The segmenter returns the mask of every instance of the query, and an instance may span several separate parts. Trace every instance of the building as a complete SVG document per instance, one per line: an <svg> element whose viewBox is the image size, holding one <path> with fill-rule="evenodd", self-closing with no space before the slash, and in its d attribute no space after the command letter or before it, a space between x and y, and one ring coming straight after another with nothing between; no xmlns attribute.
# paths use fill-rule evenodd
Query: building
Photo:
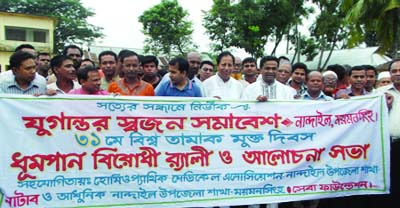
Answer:
<svg viewBox="0 0 400 208"><path fill-rule="evenodd" d="M391 58L387 57L387 56L376 53L378 47L368 47L366 48L355 48L349 49L333 50L333 51L326 66L334 64L347 65L351 66L360 65L371 65L376 67L387 62L391 61ZM310 70L317 70L320 54L319 54L311 61L306 61L306 57L302 56L300 57L300 61L306 64ZM322 60L322 64L324 64L329 55L329 51L324 51ZM290 55L285 55L286 57L293 58L293 54L288 54ZM297 62L296 58L293 63Z"/></svg>
<svg viewBox="0 0 400 208"><path fill-rule="evenodd" d="M0 12L0 70L3 71L8 70L9 58L14 51L17 46L21 44L30 44L35 47L36 51L41 52L47 52L52 53L54 45L54 32L56 24L56 19L50 17L31 15L15 13Z"/></svg>

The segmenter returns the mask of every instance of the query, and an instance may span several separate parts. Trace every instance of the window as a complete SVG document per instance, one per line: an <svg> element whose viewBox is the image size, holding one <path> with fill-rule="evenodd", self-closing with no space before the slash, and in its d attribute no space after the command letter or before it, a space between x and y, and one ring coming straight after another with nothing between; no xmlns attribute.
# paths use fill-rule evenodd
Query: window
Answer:
<svg viewBox="0 0 400 208"><path fill-rule="evenodd" d="M44 43L48 42L46 40L46 32L42 31L33 31L33 42L40 42Z"/></svg>
<svg viewBox="0 0 400 208"><path fill-rule="evenodd" d="M8 27L5 27L6 35L6 40L22 41L35 42L44 43L48 43L49 30L45 30L30 28Z"/></svg>
<svg viewBox="0 0 400 208"><path fill-rule="evenodd" d="M26 41L26 30L22 29L14 28L6 28L6 40L11 40L22 41Z"/></svg>

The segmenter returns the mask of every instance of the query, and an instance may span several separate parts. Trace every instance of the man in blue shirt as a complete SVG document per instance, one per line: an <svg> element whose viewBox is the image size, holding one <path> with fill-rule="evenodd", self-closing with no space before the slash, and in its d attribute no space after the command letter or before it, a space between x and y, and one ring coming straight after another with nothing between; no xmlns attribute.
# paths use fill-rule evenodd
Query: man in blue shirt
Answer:
<svg viewBox="0 0 400 208"><path fill-rule="evenodd" d="M8 94L22 94L37 95L46 94L46 82L45 78L36 73L36 68L35 57L31 53L23 51L16 51L10 58L10 67L12 71L12 76L11 74L0 78L0 92Z"/></svg>
<svg viewBox="0 0 400 208"><path fill-rule="evenodd" d="M200 97L202 96L200 88L193 82L188 79L189 67L189 62L182 58L174 58L169 63L169 72L170 82L161 82L157 88L155 94L157 96L170 96L191 97Z"/></svg>

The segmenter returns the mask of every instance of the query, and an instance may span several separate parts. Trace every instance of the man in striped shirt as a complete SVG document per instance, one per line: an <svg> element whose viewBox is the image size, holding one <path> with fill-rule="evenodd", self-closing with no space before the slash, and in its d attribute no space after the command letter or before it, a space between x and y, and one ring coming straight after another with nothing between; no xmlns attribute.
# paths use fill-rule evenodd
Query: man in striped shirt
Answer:
<svg viewBox="0 0 400 208"><path fill-rule="evenodd" d="M0 80L0 93L15 94L24 94L37 95L46 94L46 82L45 78L36 73L36 68L35 57L31 53L23 51L16 51L10 58L10 67L14 76L3 76Z"/></svg>

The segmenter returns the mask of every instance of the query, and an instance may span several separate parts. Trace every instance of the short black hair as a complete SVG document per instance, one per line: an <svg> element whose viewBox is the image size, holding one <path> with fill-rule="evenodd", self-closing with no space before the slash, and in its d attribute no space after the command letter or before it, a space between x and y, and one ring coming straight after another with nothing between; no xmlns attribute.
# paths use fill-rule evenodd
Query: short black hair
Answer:
<svg viewBox="0 0 400 208"><path fill-rule="evenodd" d="M187 75L189 71L189 62L185 59L180 57L176 57L178 58L175 58L170 61L169 60L169 65L174 66L176 66L181 73L184 72L186 72Z"/></svg>
<svg viewBox="0 0 400 208"><path fill-rule="evenodd" d="M80 53L81 56L83 56L83 52L81 48L75 45L69 45L65 47L64 46L63 53L61 54L66 55L67 55L67 53L68 49L72 48L73 49L78 49Z"/></svg>
<svg viewBox="0 0 400 208"><path fill-rule="evenodd" d="M351 67L351 68L348 73L348 76L351 76L353 71L365 71L366 73L366 69L361 65L359 65L355 66Z"/></svg>
<svg viewBox="0 0 400 208"><path fill-rule="evenodd" d="M206 61L203 61L200 63L200 67L201 69L204 64L210 65L214 68L215 65L210 61L208 60L204 60Z"/></svg>
<svg viewBox="0 0 400 208"><path fill-rule="evenodd" d="M217 60L217 65L218 65L223 57L227 56L231 56L231 57L233 61L234 64L235 62L235 57L228 51L223 51L225 52L221 52L217 57L216 62Z"/></svg>
<svg viewBox="0 0 400 208"><path fill-rule="evenodd" d="M119 58L122 64L124 60L124 59L128 57L134 56L138 57L138 58L140 62L139 55L135 52L130 50L126 50L128 51L123 52Z"/></svg>
<svg viewBox="0 0 400 208"><path fill-rule="evenodd" d="M11 69L15 67L16 68L17 68L22 65L21 64L22 62L28 59L35 59L34 55L31 54L31 53L24 51L15 51L10 57L9 62L9 66Z"/></svg>
<svg viewBox="0 0 400 208"><path fill-rule="evenodd" d="M256 63L256 59L252 57L248 57L246 58L242 61L242 65L244 65L246 63Z"/></svg>
<svg viewBox="0 0 400 208"><path fill-rule="evenodd" d="M143 56L141 60L141 65L144 66L144 65L149 63L153 63L157 66L155 67L158 67L159 62L156 56L150 55L145 55L147 56Z"/></svg>
<svg viewBox="0 0 400 208"><path fill-rule="evenodd" d="M98 70L95 66L91 66L89 65L83 68L78 70L77 75L78 81L80 85L81 83L81 79L85 80L86 81L87 81L89 72L98 72Z"/></svg>
<svg viewBox="0 0 400 208"><path fill-rule="evenodd" d="M102 56L109 55L113 56L116 62L118 61L117 58L117 57L116 53L110 50L105 50L107 51L102 51L98 56L98 60L100 64L101 62L101 60Z"/></svg>
<svg viewBox="0 0 400 208"><path fill-rule="evenodd" d="M121 61L121 57L126 53L131 51L127 49L123 49L118 53L117 57L118 61Z"/></svg>
<svg viewBox="0 0 400 208"><path fill-rule="evenodd" d="M56 56L55 56L51 59L50 64L51 69L54 69L56 67L61 67L62 63L66 60L71 60L72 62L72 60L69 56L63 55L58 55Z"/></svg>
<svg viewBox="0 0 400 208"><path fill-rule="evenodd" d="M36 55L37 59L39 56L50 56L50 53L46 52L39 52L37 56Z"/></svg>
<svg viewBox="0 0 400 208"><path fill-rule="evenodd" d="M81 63L86 62L88 61L92 63L92 65L96 67L96 65L94 61L88 58L86 58L82 60Z"/></svg>
<svg viewBox="0 0 400 208"><path fill-rule="evenodd" d="M273 56L265 56L260 60L260 64L259 68L261 69L263 66L265 62L270 61L275 61L279 67L279 59L277 57Z"/></svg>
<svg viewBox="0 0 400 208"><path fill-rule="evenodd" d="M362 65L363 69L364 67L366 71L371 70L373 70L375 74L376 77L378 74L378 73L375 67L371 65Z"/></svg>
<svg viewBox="0 0 400 208"><path fill-rule="evenodd" d="M306 64L299 62L297 63L295 63L292 67L292 75L296 69L301 68L299 69L304 69L305 71L306 76L308 73L308 68Z"/></svg>
<svg viewBox="0 0 400 208"><path fill-rule="evenodd" d="M27 48L35 50L35 48L30 44L22 44L18 46L17 46L14 51L15 52L19 51L24 48Z"/></svg>

